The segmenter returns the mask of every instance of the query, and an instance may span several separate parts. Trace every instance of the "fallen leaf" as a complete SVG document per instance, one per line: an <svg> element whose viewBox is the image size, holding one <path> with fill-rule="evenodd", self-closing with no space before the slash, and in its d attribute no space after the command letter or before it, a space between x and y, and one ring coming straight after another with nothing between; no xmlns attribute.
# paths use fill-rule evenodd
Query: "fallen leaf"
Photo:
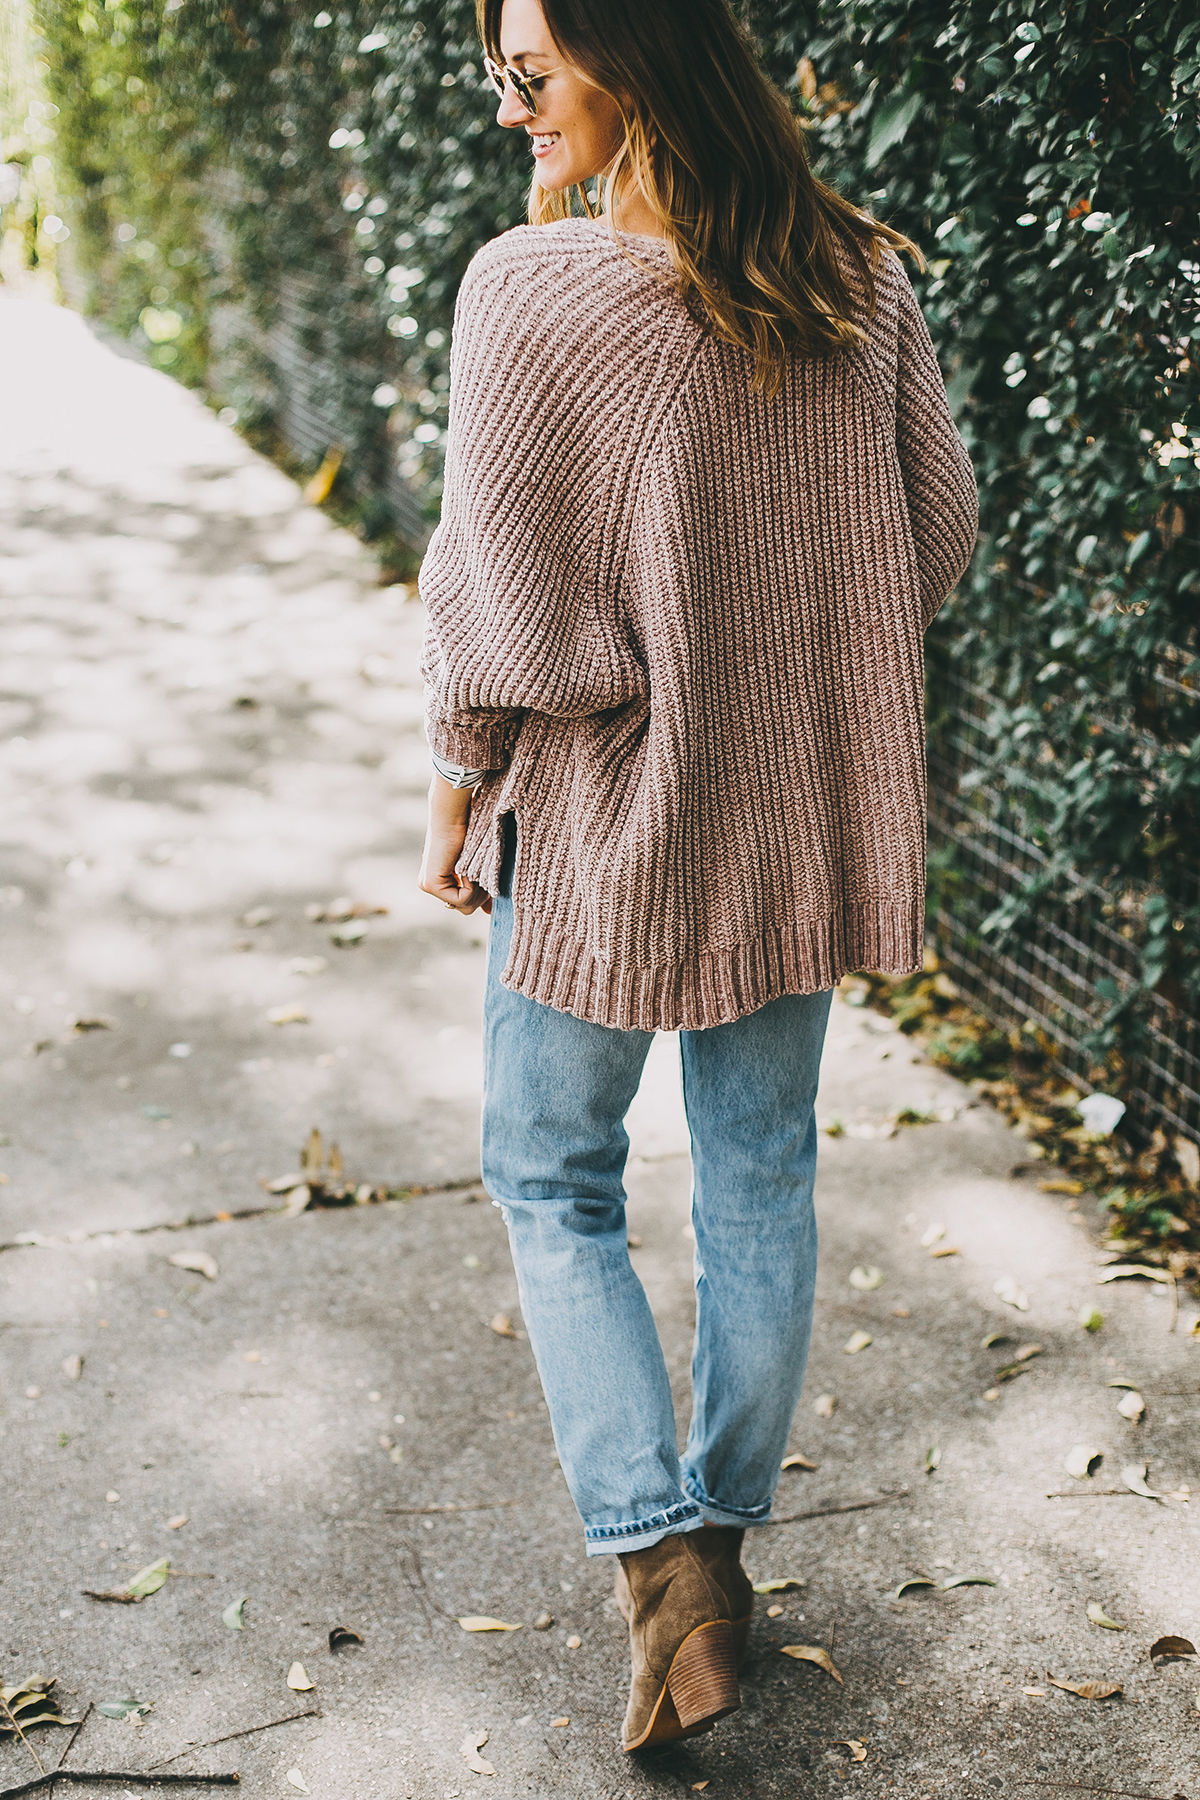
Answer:
<svg viewBox="0 0 1200 1800"><path fill-rule="evenodd" d="M1097 1471L1103 1459L1103 1451L1089 1446L1075 1445L1069 1451L1064 1463L1065 1471L1073 1477L1080 1480L1089 1478Z"/></svg>
<svg viewBox="0 0 1200 1800"><path fill-rule="evenodd" d="M280 1005L269 1009L266 1014L266 1020L276 1026L281 1026L294 1023L309 1023L309 1016L305 1007L297 1002Z"/></svg>
<svg viewBox="0 0 1200 1800"><path fill-rule="evenodd" d="M1011 1277L1006 1276L1000 1278L994 1285L993 1290L1002 1301L1020 1311L1029 1311L1029 1303L1027 1295L1019 1288Z"/></svg>
<svg viewBox="0 0 1200 1800"><path fill-rule="evenodd" d="M51 1696L50 1690L55 1686L56 1677L32 1677L27 1682L0 1688L0 1696L9 1712L0 1716L0 1735L15 1733L12 1718L23 1729L34 1724L47 1723L71 1726L79 1722L62 1717L58 1709L59 1702Z"/></svg>
<svg viewBox="0 0 1200 1800"><path fill-rule="evenodd" d="M355 901L347 896L339 896L323 906L306 907L306 917L316 921L337 922L387 914L387 907L374 905L361 901Z"/></svg>
<svg viewBox="0 0 1200 1800"><path fill-rule="evenodd" d="M1103 1326L1104 1316L1096 1307L1086 1304L1080 1308L1078 1315L1078 1322L1082 1328L1093 1333L1097 1331Z"/></svg>
<svg viewBox="0 0 1200 1800"><path fill-rule="evenodd" d="M489 1732L485 1729L477 1732L468 1732L460 1746L460 1752L472 1772L483 1775L494 1776L496 1772L494 1766L479 1756L478 1752L488 1742Z"/></svg>
<svg viewBox="0 0 1200 1800"><path fill-rule="evenodd" d="M795 1659L814 1663L843 1685L843 1679L833 1662L828 1652L822 1646L802 1645L780 1646L780 1653Z"/></svg>
<svg viewBox="0 0 1200 1800"><path fill-rule="evenodd" d="M1030 1697L1046 1697L1049 1691L1045 1688L1030 1686L1022 1687L1022 1693Z"/></svg>
<svg viewBox="0 0 1200 1800"><path fill-rule="evenodd" d="M1146 1479L1148 1464L1144 1463L1126 1466L1121 1469L1121 1478L1126 1487L1132 1492L1140 1496L1159 1501L1163 1499L1162 1495L1148 1487Z"/></svg>
<svg viewBox="0 0 1200 1800"><path fill-rule="evenodd" d="M1077 1196L1085 1191L1084 1184L1079 1181L1063 1178L1057 1178L1037 1183L1039 1191Z"/></svg>
<svg viewBox="0 0 1200 1800"><path fill-rule="evenodd" d="M290 1666L287 1676L287 1686L294 1691L303 1692L312 1690L315 1686L308 1676L302 1664L297 1661Z"/></svg>
<svg viewBox="0 0 1200 1800"><path fill-rule="evenodd" d="M995 1380L998 1384L1013 1380L1029 1372L1025 1365L1015 1362L999 1369L996 1373Z"/></svg>
<svg viewBox="0 0 1200 1800"><path fill-rule="evenodd" d="M215 1259L206 1252L178 1252L169 1256L167 1260L172 1266L199 1273L209 1280L216 1280L219 1273L218 1265Z"/></svg>
<svg viewBox="0 0 1200 1800"><path fill-rule="evenodd" d="M556 1718L551 1721L551 1728L565 1728L570 1725L570 1716L563 1715Z"/></svg>
<svg viewBox="0 0 1200 1800"><path fill-rule="evenodd" d="M516 1338L517 1334L509 1317L501 1312L497 1312L490 1322L490 1329L497 1335L507 1338Z"/></svg>
<svg viewBox="0 0 1200 1800"><path fill-rule="evenodd" d="M940 1584L941 1591L947 1591L968 1586L986 1585L994 1587L998 1584L991 1578L980 1575L965 1574L952 1576Z"/></svg>
<svg viewBox="0 0 1200 1800"><path fill-rule="evenodd" d="M299 1769L295 1767L287 1771L286 1780L293 1786L306 1794L311 1792L304 1779Z"/></svg>
<svg viewBox="0 0 1200 1800"><path fill-rule="evenodd" d="M189 1515L185 1514L180 1514L172 1517L166 1521L166 1528L172 1530L178 1530L188 1523Z"/></svg>
<svg viewBox="0 0 1200 1800"><path fill-rule="evenodd" d="M489 1616L472 1616L458 1617L457 1622L464 1631L474 1633L496 1631L506 1632L519 1630L523 1627L519 1624L511 1624Z"/></svg>
<svg viewBox="0 0 1200 1800"><path fill-rule="evenodd" d="M96 1711L108 1718L116 1720L135 1719L145 1716L152 1710L153 1703L137 1701L131 1698L97 1703Z"/></svg>
<svg viewBox="0 0 1200 1800"><path fill-rule="evenodd" d="M274 910L270 906L262 905L248 911L241 916L241 923L250 928L256 928L264 926L272 922L275 916Z"/></svg>
<svg viewBox="0 0 1200 1800"><path fill-rule="evenodd" d="M244 1607L248 1600L249 1596L241 1596L230 1603L222 1613L222 1623L231 1630L244 1630Z"/></svg>
<svg viewBox="0 0 1200 1800"><path fill-rule="evenodd" d="M834 1740L834 1747L845 1747L850 1751L852 1760L857 1763L865 1761L867 1757L866 1748L860 1740L853 1739L851 1740Z"/></svg>
<svg viewBox="0 0 1200 1800"><path fill-rule="evenodd" d="M1152 1663L1157 1656L1186 1658L1197 1656L1196 1648L1190 1640L1176 1636L1167 1636L1157 1639L1150 1649L1149 1654Z"/></svg>
<svg viewBox="0 0 1200 1800"><path fill-rule="evenodd" d="M163 1558L139 1571L128 1584L125 1591L134 1599L143 1599L158 1591L165 1584L170 1572L169 1559Z"/></svg>
<svg viewBox="0 0 1200 1800"><path fill-rule="evenodd" d="M904 1580L891 1592L890 1597L898 1600L911 1591L936 1588L937 1583L929 1578L915 1577Z"/></svg>
<svg viewBox="0 0 1200 1800"><path fill-rule="evenodd" d="M1140 1421L1145 1410L1145 1403L1141 1394L1134 1389L1124 1394L1119 1402L1117 1410L1132 1423L1136 1424Z"/></svg>
<svg viewBox="0 0 1200 1800"><path fill-rule="evenodd" d="M1106 1386L1110 1388L1122 1389L1129 1391L1137 1391L1137 1383L1125 1378L1113 1378L1107 1381Z"/></svg>
<svg viewBox="0 0 1200 1800"><path fill-rule="evenodd" d="M329 933L329 939L336 947L343 948L352 947L360 943L368 934L368 927L365 921L355 920L335 925Z"/></svg>
<svg viewBox="0 0 1200 1800"><path fill-rule="evenodd" d="M1124 1631L1127 1627L1108 1616L1100 1604L1094 1601L1087 1603L1086 1614L1089 1620L1098 1626L1109 1630Z"/></svg>
<svg viewBox="0 0 1200 1800"><path fill-rule="evenodd" d="M773 1578L752 1584L754 1593L765 1594L801 1589L807 1583L801 1578L785 1577L787 1578Z"/></svg>
<svg viewBox="0 0 1200 1800"><path fill-rule="evenodd" d="M75 1035L81 1035L100 1030L116 1030L115 1020L101 1015L92 1017L78 1017L69 1021L69 1027Z"/></svg>
<svg viewBox="0 0 1200 1800"><path fill-rule="evenodd" d="M782 1616L785 1610L782 1605L776 1603L767 1608L767 1618L777 1618Z"/></svg>
<svg viewBox="0 0 1200 1800"><path fill-rule="evenodd" d="M859 1328L852 1333L844 1346L844 1353L850 1355L856 1354L870 1346L873 1341L871 1335Z"/></svg>
<svg viewBox="0 0 1200 1800"><path fill-rule="evenodd" d="M335 1653L343 1649L364 1645L364 1639L361 1634L351 1628L339 1625L332 1628L328 1635L329 1651Z"/></svg>
<svg viewBox="0 0 1200 1800"><path fill-rule="evenodd" d="M1044 1353L1043 1345L1035 1343L1022 1345L1015 1353L1014 1360L1018 1365Z"/></svg>
<svg viewBox="0 0 1200 1800"><path fill-rule="evenodd" d="M837 1398L831 1394L823 1394L818 1396L814 1404L814 1410L817 1416L828 1419L833 1417L837 1406Z"/></svg>
<svg viewBox="0 0 1200 1800"><path fill-rule="evenodd" d="M883 1272L876 1266L856 1266L851 1271L848 1279L851 1286L859 1291L871 1291L881 1286L884 1281Z"/></svg>
<svg viewBox="0 0 1200 1800"><path fill-rule="evenodd" d="M550 1629L555 1622L553 1615L547 1611L543 1611L533 1623L533 1629L540 1632Z"/></svg>
<svg viewBox="0 0 1200 1800"><path fill-rule="evenodd" d="M1123 1690L1120 1685L1090 1680L1076 1683L1060 1680L1047 1671L1046 1679L1052 1686L1089 1700L1101 1700L1121 1694Z"/></svg>
<svg viewBox="0 0 1200 1800"><path fill-rule="evenodd" d="M79 1381L83 1367L83 1357L78 1354L72 1354L63 1359L61 1366L63 1374L71 1381Z"/></svg>
<svg viewBox="0 0 1200 1800"><path fill-rule="evenodd" d="M582 1645L582 1640L580 1636L576 1635L572 1635L566 1639L566 1647L569 1649L579 1649Z"/></svg>
<svg viewBox="0 0 1200 1800"><path fill-rule="evenodd" d="M1115 1264L1102 1269L1097 1278L1097 1284L1103 1284L1120 1279L1141 1277L1162 1283L1168 1283L1173 1279L1168 1271L1148 1265L1126 1264Z"/></svg>
<svg viewBox="0 0 1200 1800"><path fill-rule="evenodd" d="M1000 1344L1011 1343L1013 1340L1010 1334L1000 1331L995 1331L986 1335L981 1341L981 1349L988 1349Z"/></svg>
<svg viewBox="0 0 1200 1800"><path fill-rule="evenodd" d="M919 1240L922 1247L927 1248L933 1245L945 1235L945 1226L939 1222L934 1222L929 1224Z"/></svg>
<svg viewBox="0 0 1200 1800"><path fill-rule="evenodd" d="M700 1792L704 1791L709 1784L709 1779L706 1779L692 1784L691 1791Z"/></svg>
<svg viewBox="0 0 1200 1800"><path fill-rule="evenodd" d="M946 1258L962 1254L959 1246L936 1246L928 1251L931 1258Z"/></svg>
<svg viewBox="0 0 1200 1800"><path fill-rule="evenodd" d="M796 1468L812 1471L818 1470L819 1466L799 1453L792 1453L785 1457L781 1464L781 1471Z"/></svg>
<svg viewBox="0 0 1200 1800"><path fill-rule="evenodd" d="M893 1317L908 1319L911 1315L910 1309L906 1307L898 1307L893 1309Z"/></svg>

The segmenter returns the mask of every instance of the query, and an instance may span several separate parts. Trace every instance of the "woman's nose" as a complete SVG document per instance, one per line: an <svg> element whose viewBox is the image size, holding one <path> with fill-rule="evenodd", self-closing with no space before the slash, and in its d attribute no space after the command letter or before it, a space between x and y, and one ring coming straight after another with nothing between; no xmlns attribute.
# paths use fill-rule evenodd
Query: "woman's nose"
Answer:
<svg viewBox="0 0 1200 1800"><path fill-rule="evenodd" d="M510 83L506 83L505 89L500 101L497 113L497 123L504 127L511 128L525 125L530 116L527 110L517 97Z"/></svg>

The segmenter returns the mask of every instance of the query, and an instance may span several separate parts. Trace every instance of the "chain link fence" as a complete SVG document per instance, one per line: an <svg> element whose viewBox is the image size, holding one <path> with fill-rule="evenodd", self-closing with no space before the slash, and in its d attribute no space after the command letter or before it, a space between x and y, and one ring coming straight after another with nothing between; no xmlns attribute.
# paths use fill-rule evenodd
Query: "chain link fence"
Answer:
<svg viewBox="0 0 1200 1800"><path fill-rule="evenodd" d="M1108 1015L1138 986L1139 906L1135 897L1077 877L1060 899L1045 899L1019 929L999 938L983 931L985 920L1006 897L1020 892L1048 863L1045 853L1018 830L1002 789L978 778L994 749L989 727L991 696L966 667L951 660L935 642L931 663L931 729L929 755L930 935L943 965L978 1012L1006 1030L1033 1024L1053 1040L1057 1070L1067 1078L1089 1089L1098 1075L1094 1038ZM1125 1096L1135 1130L1148 1136L1156 1129L1200 1142L1200 1023L1155 994L1149 1002L1139 1056L1126 1072Z"/></svg>

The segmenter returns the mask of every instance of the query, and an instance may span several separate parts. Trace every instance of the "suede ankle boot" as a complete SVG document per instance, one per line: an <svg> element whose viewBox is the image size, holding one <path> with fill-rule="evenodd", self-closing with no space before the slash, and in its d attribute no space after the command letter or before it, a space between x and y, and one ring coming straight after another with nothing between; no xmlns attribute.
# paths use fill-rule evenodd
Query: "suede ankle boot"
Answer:
<svg viewBox="0 0 1200 1800"><path fill-rule="evenodd" d="M696 1531L666 1537L650 1548L618 1554L617 1603L629 1624L632 1666L631 1694L623 1728L623 1748L628 1751L654 1746L707 1730L717 1719L741 1706L735 1667L733 1633L723 1592L711 1576L693 1541L703 1533Z"/></svg>
<svg viewBox="0 0 1200 1800"><path fill-rule="evenodd" d="M732 1623L736 1666L740 1673L748 1648L754 1601L753 1585L741 1565L741 1552L744 1536L743 1528L708 1525L691 1534L695 1549L725 1599L725 1615Z"/></svg>

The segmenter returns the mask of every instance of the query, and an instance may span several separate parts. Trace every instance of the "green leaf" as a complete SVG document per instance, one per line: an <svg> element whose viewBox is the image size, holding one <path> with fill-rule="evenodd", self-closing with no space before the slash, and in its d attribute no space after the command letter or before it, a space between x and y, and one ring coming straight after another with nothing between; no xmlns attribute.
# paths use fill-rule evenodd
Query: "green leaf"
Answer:
<svg viewBox="0 0 1200 1800"><path fill-rule="evenodd" d="M903 140L909 128L925 104L924 96L916 91L892 95L876 110L872 118L865 167L869 170L873 169L888 151Z"/></svg>
<svg viewBox="0 0 1200 1800"><path fill-rule="evenodd" d="M222 1623L231 1630L244 1630L244 1607L249 1597L244 1595L228 1604L222 1614Z"/></svg>
<svg viewBox="0 0 1200 1800"><path fill-rule="evenodd" d="M130 1596L140 1599L147 1597L158 1591L167 1581L170 1571L170 1563L167 1557L140 1570L126 1586L126 1591Z"/></svg>
<svg viewBox="0 0 1200 1800"><path fill-rule="evenodd" d="M96 1710L105 1717L116 1720L145 1716L152 1710L153 1703L139 1701L132 1699L98 1702Z"/></svg>

